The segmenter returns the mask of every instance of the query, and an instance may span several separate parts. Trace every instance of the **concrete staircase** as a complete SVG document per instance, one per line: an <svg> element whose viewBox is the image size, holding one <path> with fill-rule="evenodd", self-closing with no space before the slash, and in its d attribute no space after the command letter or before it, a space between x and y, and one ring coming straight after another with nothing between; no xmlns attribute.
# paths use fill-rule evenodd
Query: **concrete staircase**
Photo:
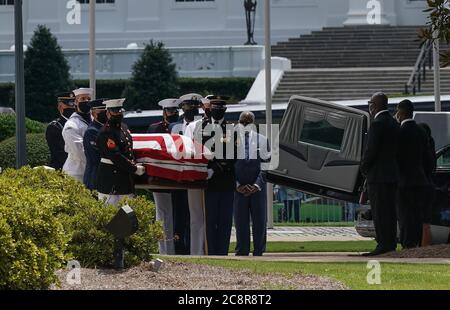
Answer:
<svg viewBox="0 0 450 310"><path fill-rule="evenodd" d="M374 93L378 91L383 91L390 95L401 95L404 90L404 86L410 75L412 70L411 68L355 68L353 69L297 70L286 72L273 98L273 103L286 103L292 95L301 95L331 101L359 99L368 99ZM445 69L441 73L441 86L443 94L450 93L450 70ZM422 86L422 90L421 94L433 94L433 76L432 71L428 71L427 81Z"/></svg>
<svg viewBox="0 0 450 310"><path fill-rule="evenodd" d="M275 103L286 103L291 95L304 95L332 101L368 98L374 92L381 90L389 94L401 94L414 66L420 51L417 33L420 26L345 26L343 27L327 28L297 38L293 38L286 42L282 42L273 47L273 55L287 58L292 61L293 70L285 74L273 98ZM450 92L450 71L444 71L442 78L443 93ZM422 93L433 93L432 72L428 71L429 78L422 89Z"/></svg>
<svg viewBox="0 0 450 310"><path fill-rule="evenodd" d="M346 27L326 28L298 38L293 38L286 42L282 42L273 47L273 55L291 59L293 68L337 68L360 67L392 67L413 66L420 51L420 47L417 41L417 32L420 26L401 26L397 27L385 26L344 26Z"/></svg>

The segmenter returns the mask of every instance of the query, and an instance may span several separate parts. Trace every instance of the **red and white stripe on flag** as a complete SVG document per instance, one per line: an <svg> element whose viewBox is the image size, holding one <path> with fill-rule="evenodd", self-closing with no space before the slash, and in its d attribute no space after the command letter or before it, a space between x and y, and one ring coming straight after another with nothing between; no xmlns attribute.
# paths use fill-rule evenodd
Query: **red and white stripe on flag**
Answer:
<svg viewBox="0 0 450 310"><path fill-rule="evenodd" d="M204 157L205 148L191 139L187 137L179 135L163 134L137 134L133 136L133 148L135 156L137 162L144 164L147 174L151 176L178 182L203 181L207 179L208 175L207 171L208 159Z"/></svg>

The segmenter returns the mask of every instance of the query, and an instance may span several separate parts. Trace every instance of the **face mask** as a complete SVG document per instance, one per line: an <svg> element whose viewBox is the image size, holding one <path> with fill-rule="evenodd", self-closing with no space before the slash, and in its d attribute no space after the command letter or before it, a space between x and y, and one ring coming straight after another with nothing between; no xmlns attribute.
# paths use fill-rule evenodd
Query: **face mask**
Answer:
<svg viewBox="0 0 450 310"><path fill-rule="evenodd" d="M204 112L205 110L205 114L207 118L211 118L212 112L211 114L211 109L205 109Z"/></svg>
<svg viewBox="0 0 450 310"><path fill-rule="evenodd" d="M109 120L109 123L113 126L117 126L117 127L121 126L123 119L123 115L112 115Z"/></svg>
<svg viewBox="0 0 450 310"><path fill-rule="evenodd" d="M83 101L85 102L80 102L78 105L79 112L83 114L87 114L90 113L90 106L89 101Z"/></svg>
<svg viewBox="0 0 450 310"><path fill-rule="evenodd" d="M174 123L178 121L179 119L179 115L175 114L175 115L168 116L166 117L166 121L169 123Z"/></svg>
<svg viewBox="0 0 450 310"><path fill-rule="evenodd" d="M199 110L197 109L191 109L184 112L184 117L187 122L191 122L195 120L195 116L198 116L199 114Z"/></svg>
<svg viewBox="0 0 450 310"><path fill-rule="evenodd" d="M72 114L76 112L77 111L73 108L68 108L64 109L61 115L66 119L69 119L72 115Z"/></svg>
<svg viewBox="0 0 450 310"><path fill-rule="evenodd" d="M108 120L107 116L106 111L104 111L100 112L97 116L97 121L102 124L105 124Z"/></svg>
<svg viewBox="0 0 450 310"><path fill-rule="evenodd" d="M214 119L218 121L223 119L225 115L225 110L219 109L212 109L211 111L211 115Z"/></svg>

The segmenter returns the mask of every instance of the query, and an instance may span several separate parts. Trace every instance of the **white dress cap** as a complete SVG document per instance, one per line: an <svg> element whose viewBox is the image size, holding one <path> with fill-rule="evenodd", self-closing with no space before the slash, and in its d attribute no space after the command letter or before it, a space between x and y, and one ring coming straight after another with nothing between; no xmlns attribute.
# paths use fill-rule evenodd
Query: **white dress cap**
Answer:
<svg viewBox="0 0 450 310"><path fill-rule="evenodd" d="M161 101L157 104L160 106L164 109L173 108L179 108L179 103L178 99L166 99Z"/></svg>
<svg viewBox="0 0 450 310"><path fill-rule="evenodd" d="M124 103L126 99L122 98L123 99L117 99L109 100L102 103L106 106L106 109L118 108L122 108Z"/></svg>
<svg viewBox="0 0 450 310"><path fill-rule="evenodd" d="M80 88L73 91L73 92L75 96L84 95L88 95L92 97L94 92L92 88Z"/></svg>

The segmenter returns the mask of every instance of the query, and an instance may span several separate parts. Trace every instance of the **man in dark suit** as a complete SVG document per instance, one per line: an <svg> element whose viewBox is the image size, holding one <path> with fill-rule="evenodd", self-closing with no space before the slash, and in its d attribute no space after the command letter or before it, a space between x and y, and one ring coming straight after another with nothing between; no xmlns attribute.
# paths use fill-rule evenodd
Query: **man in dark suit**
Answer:
<svg viewBox="0 0 450 310"><path fill-rule="evenodd" d="M420 246L422 231L422 215L426 205L427 193L430 184L426 174L427 168L432 160L429 150L428 139L426 133L413 119L414 107L411 101L405 100L398 104L396 117L401 124L399 140L398 162L399 170L398 197L398 213L400 232L400 240L403 248L414 248Z"/></svg>
<svg viewBox="0 0 450 310"><path fill-rule="evenodd" d="M268 143L267 138L259 134L254 126L255 117L252 112L242 112L237 129L237 139L238 159L235 164L236 185L236 189L234 201L234 215L237 241L236 248L236 256L248 256L250 252L250 220L252 223L252 228L254 248L253 256L262 256L266 249L267 223L267 204L265 172L262 171L261 164L265 158L261 158L260 152L268 153ZM264 153L262 157L266 157Z"/></svg>
<svg viewBox="0 0 450 310"><path fill-rule="evenodd" d="M365 151L362 162L361 169L367 180L370 201L376 233L376 240L378 244L375 251L363 255L367 256L375 256L396 250L397 239L396 195L398 179L398 173L397 156L399 133L399 125L391 115L388 110L388 97L383 93L375 93L369 102L369 107L370 113L373 118L369 133Z"/></svg>

